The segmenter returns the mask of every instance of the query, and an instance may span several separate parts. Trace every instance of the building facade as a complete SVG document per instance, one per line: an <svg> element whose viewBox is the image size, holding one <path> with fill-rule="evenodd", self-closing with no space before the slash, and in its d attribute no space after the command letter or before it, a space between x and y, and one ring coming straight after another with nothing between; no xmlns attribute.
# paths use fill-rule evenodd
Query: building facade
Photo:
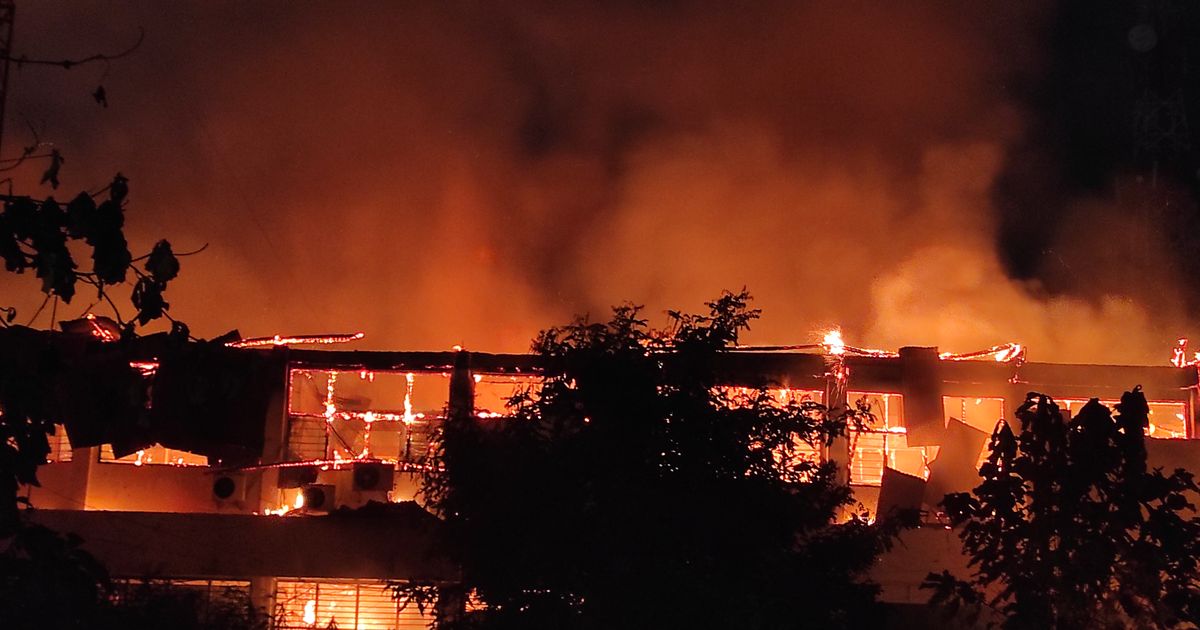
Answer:
<svg viewBox="0 0 1200 630"><path fill-rule="evenodd" d="M198 589L235 589L272 614L276 628L415 628L463 603L426 607L393 598L387 582L455 583L455 567L437 552L432 518L418 508L421 471L429 460L432 439L445 413L472 413L501 422L507 397L538 384L539 368L533 356L456 352L434 353L307 350L273 346L265 350L237 350L261 358L255 394L262 402L261 422L212 405L190 422L235 423L225 434L253 434L254 453L223 460L210 448L191 450L159 444L132 450L122 438L106 444L93 436L72 447L72 431L56 432L50 462L38 470L41 486L28 489L37 521L60 530L78 533L117 578L169 580ZM833 407L866 405L873 420L814 455L837 461L863 507L875 514L893 507L921 507L933 516L940 495L973 487L988 436L999 420L1008 419L1030 391L1049 394L1068 412L1094 397L1110 403L1138 384L1151 402L1150 451L1152 465L1191 467L1200 455L1195 417L1198 384L1196 367L1140 367L1023 363L1015 354L999 352L977 357L953 357L929 348L906 348L897 353L829 351L730 351L722 368L728 387L756 387L766 383L779 399L809 400ZM928 598L916 588L929 571L966 568L954 532L936 524L905 533L905 543L882 559L873 577L883 586L884 601L915 604ZM171 392L170 365L148 361L141 367L150 386ZM196 390L179 395L196 399Z"/></svg>

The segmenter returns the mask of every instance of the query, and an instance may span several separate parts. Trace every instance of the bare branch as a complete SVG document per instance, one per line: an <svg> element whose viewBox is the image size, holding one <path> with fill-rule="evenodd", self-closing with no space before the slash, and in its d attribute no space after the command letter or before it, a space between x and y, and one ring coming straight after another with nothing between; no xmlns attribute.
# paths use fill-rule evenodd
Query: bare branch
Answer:
<svg viewBox="0 0 1200 630"><path fill-rule="evenodd" d="M26 325L27 326L32 326L33 324L42 312L51 297L49 293L48 293L43 301Z"/></svg>
<svg viewBox="0 0 1200 630"><path fill-rule="evenodd" d="M78 59L55 60L30 58L24 55L17 57L6 55L0 55L0 60L14 62L19 65L44 65L57 66L66 69L96 61L109 61L125 57L137 50L143 42L145 33L143 28L139 27L139 35L136 42L126 50L113 54L97 54Z"/></svg>
<svg viewBox="0 0 1200 630"><path fill-rule="evenodd" d="M210 243L206 243L193 251L178 253L174 253L174 257L183 257L198 254L206 250ZM149 258L150 254L146 254L132 259L130 263L138 262Z"/></svg>

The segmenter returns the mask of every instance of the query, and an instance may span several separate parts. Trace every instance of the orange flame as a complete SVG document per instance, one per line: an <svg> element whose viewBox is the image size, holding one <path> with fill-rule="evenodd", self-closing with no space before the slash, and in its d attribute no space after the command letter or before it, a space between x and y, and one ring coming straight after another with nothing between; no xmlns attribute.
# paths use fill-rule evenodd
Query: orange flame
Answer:
<svg viewBox="0 0 1200 630"><path fill-rule="evenodd" d="M825 333L822 345L828 354L835 355L843 355L845 352L845 344L840 330L836 329L832 329Z"/></svg>
<svg viewBox="0 0 1200 630"><path fill-rule="evenodd" d="M360 332L349 334L311 335L287 336L275 335L271 337L248 338L236 341L228 342L226 346L236 348L250 348L291 345L323 345L345 343L361 339L366 335Z"/></svg>

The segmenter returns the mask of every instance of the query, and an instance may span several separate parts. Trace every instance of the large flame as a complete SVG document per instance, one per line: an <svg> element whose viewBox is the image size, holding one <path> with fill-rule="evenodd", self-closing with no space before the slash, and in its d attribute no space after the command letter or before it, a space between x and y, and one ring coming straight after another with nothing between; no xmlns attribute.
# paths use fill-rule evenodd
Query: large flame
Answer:
<svg viewBox="0 0 1200 630"><path fill-rule="evenodd" d="M833 355L843 355L845 352L845 344L840 330L836 329L832 329L825 333L822 345L823 345L827 353Z"/></svg>

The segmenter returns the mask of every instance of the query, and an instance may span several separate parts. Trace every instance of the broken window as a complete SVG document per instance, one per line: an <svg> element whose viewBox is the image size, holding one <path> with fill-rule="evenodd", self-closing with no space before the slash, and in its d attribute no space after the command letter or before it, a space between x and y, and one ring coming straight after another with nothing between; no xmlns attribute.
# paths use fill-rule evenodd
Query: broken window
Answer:
<svg viewBox="0 0 1200 630"><path fill-rule="evenodd" d="M533 375L491 374L475 374L474 399L475 413L481 417L495 417L508 415L507 404L510 399L522 392L531 392L536 394L540 389L541 377Z"/></svg>
<svg viewBox="0 0 1200 630"><path fill-rule="evenodd" d="M1194 437L1187 414L1187 404L1183 402L1169 401L1152 401L1148 403L1149 409L1149 425L1146 429L1146 436L1157 439L1186 439ZM1072 417L1089 401L1085 400L1066 399L1057 401L1060 409L1069 412ZM1115 411L1119 401L1115 400L1101 400L1098 402Z"/></svg>
<svg viewBox="0 0 1200 630"><path fill-rule="evenodd" d="M72 461L73 451L64 426L60 424L54 424L54 434L47 436L50 450L47 456L47 463L63 463Z"/></svg>
<svg viewBox="0 0 1200 630"><path fill-rule="evenodd" d="M449 374L438 372L388 372L291 369L289 379L287 461L374 459L395 462L422 462L428 455L431 435L444 413L449 399Z"/></svg>
<svg viewBox="0 0 1200 630"><path fill-rule="evenodd" d="M903 396L899 394L870 392L849 392L848 399L853 404L861 403L869 407L873 420L863 429L850 429L848 433L851 453L850 462L850 480L852 484L876 486L881 484L884 466L889 467L913 476L927 477L925 447L908 447L903 411Z"/></svg>
<svg viewBox="0 0 1200 630"><path fill-rule="evenodd" d="M166 448L157 444L120 458L116 458L111 444L101 445L100 462L143 465L209 466L208 457L186 451Z"/></svg>
<svg viewBox="0 0 1200 630"><path fill-rule="evenodd" d="M960 421L990 436L993 432L998 422L1003 419L1005 414L1004 399L993 397L963 397L947 396L942 399L947 421L952 419Z"/></svg>

